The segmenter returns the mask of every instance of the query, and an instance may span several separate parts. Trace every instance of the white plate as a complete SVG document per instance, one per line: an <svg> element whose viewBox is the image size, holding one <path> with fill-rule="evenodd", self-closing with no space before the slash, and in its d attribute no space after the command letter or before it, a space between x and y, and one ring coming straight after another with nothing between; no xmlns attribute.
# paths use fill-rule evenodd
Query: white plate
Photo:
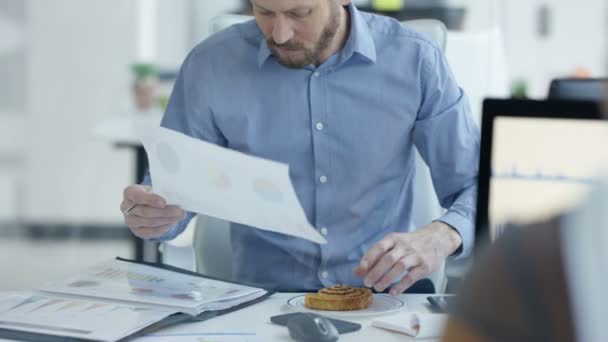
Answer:
<svg viewBox="0 0 608 342"><path fill-rule="evenodd" d="M287 305L292 309L297 311L318 313L318 314L337 318L360 317L382 315L396 312L405 308L406 306L405 302L401 299L387 294L373 294L373 303L368 308L360 310L343 311L316 310L305 307L304 303L305 295L301 295L290 298L287 302Z"/></svg>

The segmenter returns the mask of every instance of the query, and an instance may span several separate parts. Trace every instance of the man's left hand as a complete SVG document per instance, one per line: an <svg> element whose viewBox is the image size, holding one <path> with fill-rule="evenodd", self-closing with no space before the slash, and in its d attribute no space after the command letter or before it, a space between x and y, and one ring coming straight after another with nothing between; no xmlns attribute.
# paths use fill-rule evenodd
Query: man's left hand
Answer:
<svg viewBox="0 0 608 342"><path fill-rule="evenodd" d="M453 228L442 222L436 221L412 233L391 233L373 245L362 259L359 265L355 270L355 274L360 277L364 277L364 284L368 287L374 287L376 291L382 292L391 284L403 276L399 282L391 288L391 295L397 295L402 293L413 284L438 269L443 261L457 250L462 242L460 235Z"/></svg>

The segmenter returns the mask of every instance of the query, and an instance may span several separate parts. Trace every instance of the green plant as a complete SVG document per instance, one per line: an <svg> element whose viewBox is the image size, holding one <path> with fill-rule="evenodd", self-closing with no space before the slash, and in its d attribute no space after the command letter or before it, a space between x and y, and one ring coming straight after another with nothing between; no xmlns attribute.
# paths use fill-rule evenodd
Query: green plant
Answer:
<svg viewBox="0 0 608 342"><path fill-rule="evenodd" d="M517 80L512 83L511 92L511 96L514 98L520 98L524 99L528 97L528 86L526 81L522 79L518 79L520 80Z"/></svg>
<svg viewBox="0 0 608 342"><path fill-rule="evenodd" d="M158 69L154 64L148 63L136 63L131 66L131 68L133 73L137 80L142 79L150 77L157 77L158 75Z"/></svg>

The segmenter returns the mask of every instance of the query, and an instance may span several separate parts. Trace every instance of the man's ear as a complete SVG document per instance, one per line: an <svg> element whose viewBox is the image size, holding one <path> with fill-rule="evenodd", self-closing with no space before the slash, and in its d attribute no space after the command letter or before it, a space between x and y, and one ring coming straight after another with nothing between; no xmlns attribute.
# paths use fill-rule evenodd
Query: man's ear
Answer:
<svg viewBox="0 0 608 342"><path fill-rule="evenodd" d="M348 6L351 2L351 0L340 0L341 5L344 6Z"/></svg>

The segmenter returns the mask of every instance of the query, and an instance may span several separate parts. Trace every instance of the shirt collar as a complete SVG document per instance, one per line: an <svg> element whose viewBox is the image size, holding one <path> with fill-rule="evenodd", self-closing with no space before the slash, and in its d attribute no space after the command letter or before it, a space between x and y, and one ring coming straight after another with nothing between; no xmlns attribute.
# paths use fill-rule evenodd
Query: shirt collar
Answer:
<svg viewBox="0 0 608 342"><path fill-rule="evenodd" d="M353 54L357 53L372 63L376 63L376 49L374 41L368 25L361 13L351 1L349 8L351 16L351 25L349 37L342 51L340 52L342 61L345 61L350 58Z"/></svg>
<svg viewBox="0 0 608 342"><path fill-rule="evenodd" d="M338 53L341 61L345 61L350 58L353 54L357 53L372 63L376 63L376 49L375 44L367 23L360 12L352 2L347 6L350 13L351 25L348 39L343 49ZM261 68L268 58L272 57L272 53L268 45L266 39L262 36L258 53L258 66Z"/></svg>

